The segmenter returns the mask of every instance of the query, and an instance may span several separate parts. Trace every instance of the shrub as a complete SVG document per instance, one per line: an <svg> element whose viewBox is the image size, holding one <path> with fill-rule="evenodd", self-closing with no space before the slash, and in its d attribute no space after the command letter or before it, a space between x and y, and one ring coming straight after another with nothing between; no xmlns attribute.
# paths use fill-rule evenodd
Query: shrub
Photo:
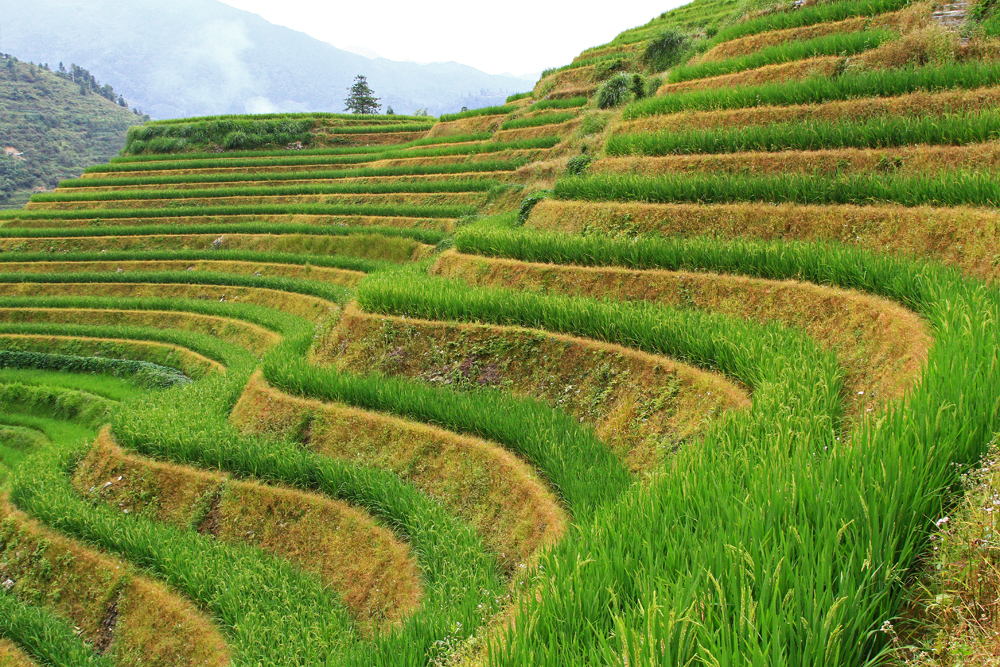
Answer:
<svg viewBox="0 0 1000 667"><path fill-rule="evenodd" d="M663 31L648 43L641 60L651 71L661 72L678 63L682 58L689 47L689 40L688 36L676 29L671 28Z"/></svg>
<svg viewBox="0 0 1000 667"><path fill-rule="evenodd" d="M633 75L628 73L621 73L607 80L600 88L597 95L597 104L599 108L606 109L619 106L629 100L632 92L633 84Z"/></svg>
<svg viewBox="0 0 1000 667"><path fill-rule="evenodd" d="M593 160L591 156L585 154L581 154L570 159L567 165L567 173L578 176L583 174L589 167Z"/></svg>

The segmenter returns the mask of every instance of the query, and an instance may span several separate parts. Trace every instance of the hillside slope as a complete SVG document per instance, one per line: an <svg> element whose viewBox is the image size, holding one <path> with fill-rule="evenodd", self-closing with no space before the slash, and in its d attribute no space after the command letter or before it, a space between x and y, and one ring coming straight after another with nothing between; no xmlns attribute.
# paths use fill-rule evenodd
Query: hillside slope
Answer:
<svg viewBox="0 0 1000 667"><path fill-rule="evenodd" d="M815 667L988 664L997 646L994 462L1000 441L1000 111L1000 45L972 19L906 0L753 3L699 0L592 49L503 105L436 118L306 114L155 121L131 131L123 154L0 216L0 557L0 631L20 660L71 665L463 666L668 665ZM973 517L947 516L971 481Z"/></svg>
<svg viewBox="0 0 1000 667"><path fill-rule="evenodd" d="M22 206L32 191L53 189L61 180L78 176L89 166L107 161L123 148L128 128L143 122L136 114L94 93L82 94L79 86L40 67L11 58L0 60L0 148L14 148L20 155L16 157L0 155L0 170L10 187L0 186L0 208Z"/></svg>

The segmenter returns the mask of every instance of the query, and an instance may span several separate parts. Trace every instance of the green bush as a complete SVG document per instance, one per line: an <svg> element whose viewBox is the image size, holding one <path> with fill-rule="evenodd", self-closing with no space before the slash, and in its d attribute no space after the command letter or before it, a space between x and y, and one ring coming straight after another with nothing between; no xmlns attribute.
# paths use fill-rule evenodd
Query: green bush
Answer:
<svg viewBox="0 0 1000 667"><path fill-rule="evenodd" d="M597 95L597 104L599 108L605 109L617 107L627 102L631 99L634 82L633 81L633 75L629 73L621 73L607 80L600 88Z"/></svg>
<svg viewBox="0 0 1000 667"><path fill-rule="evenodd" d="M585 154L581 154L570 159L567 165L567 173L578 176L583 174L589 167L593 160L591 156Z"/></svg>
<svg viewBox="0 0 1000 667"><path fill-rule="evenodd" d="M663 31L648 43L642 57L642 62L652 71L661 72L680 62L690 45L690 40L688 36L676 29L672 28Z"/></svg>

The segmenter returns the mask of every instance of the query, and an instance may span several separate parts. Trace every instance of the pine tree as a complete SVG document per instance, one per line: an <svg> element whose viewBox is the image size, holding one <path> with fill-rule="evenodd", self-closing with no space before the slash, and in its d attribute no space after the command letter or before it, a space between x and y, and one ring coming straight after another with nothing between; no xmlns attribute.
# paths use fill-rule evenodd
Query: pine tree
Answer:
<svg viewBox="0 0 1000 667"><path fill-rule="evenodd" d="M365 76L357 74L354 83L350 89L350 95L345 101L346 110L356 114L377 114L382 106L378 104L379 98L374 97L373 91L369 87Z"/></svg>

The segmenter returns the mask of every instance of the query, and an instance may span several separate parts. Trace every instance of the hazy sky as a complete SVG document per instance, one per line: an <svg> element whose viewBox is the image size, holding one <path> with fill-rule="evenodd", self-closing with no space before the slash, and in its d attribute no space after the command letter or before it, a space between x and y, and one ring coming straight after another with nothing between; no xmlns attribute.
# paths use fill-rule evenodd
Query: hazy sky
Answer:
<svg viewBox="0 0 1000 667"><path fill-rule="evenodd" d="M617 2L589 0L265 0L222 0L226 4L258 14L273 23L301 31L340 48L396 60L413 60L419 62L454 61L472 66L491 74L510 73L518 75L541 72L545 68L565 65L586 48L610 41L619 32L645 23L666 10L685 4L690 0L624 0Z"/></svg>

